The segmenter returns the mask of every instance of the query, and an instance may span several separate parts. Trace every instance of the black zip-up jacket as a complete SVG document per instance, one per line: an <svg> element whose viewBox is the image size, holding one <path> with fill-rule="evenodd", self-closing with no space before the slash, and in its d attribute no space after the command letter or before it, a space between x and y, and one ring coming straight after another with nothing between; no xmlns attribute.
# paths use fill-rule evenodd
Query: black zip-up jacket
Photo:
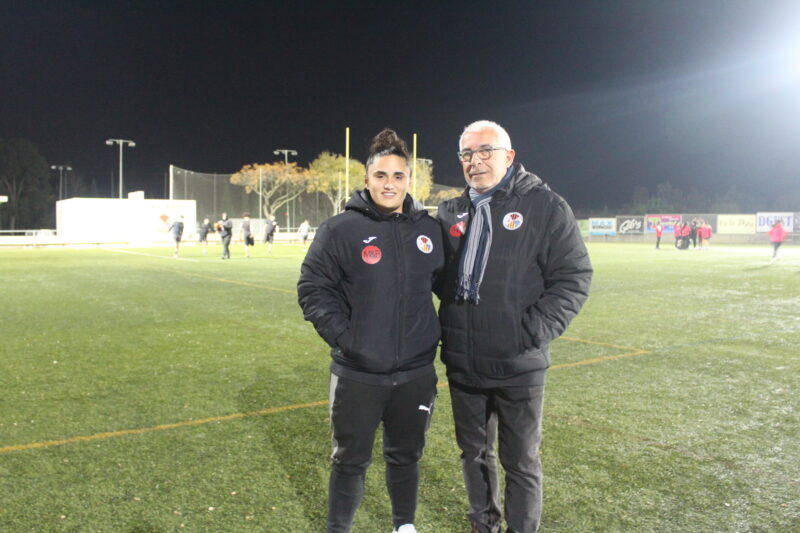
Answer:
<svg viewBox="0 0 800 533"><path fill-rule="evenodd" d="M545 373L550 364L549 342L561 335L587 299L592 275L590 260L572 212L567 203L536 176L515 162L509 182L493 194L490 204L493 234L490 253L479 293L479 305L457 301L455 294L460 255L466 243L465 235L474 212L467 188L462 196L446 201L439 206L438 216L445 240L446 268L442 283L437 292L441 299L440 314L442 329L442 358L447 367L448 379L465 385L478 387L539 385L544 383Z"/></svg>
<svg viewBox="0 0 800 533"><path fill-rule="evenodd" d="M319 227L303 263L298 284L298 298L306 320L312 322L318 333L332 348L331 371L336 375L367 383L386 385L400 384L433 372L433 364L441 332L432 297L432 285L445 264L441 233L438 222L408 196L405 200L403 213L384 215L377 210L366 191L355 192L346 206L346 211L327 220Z"/></svg>

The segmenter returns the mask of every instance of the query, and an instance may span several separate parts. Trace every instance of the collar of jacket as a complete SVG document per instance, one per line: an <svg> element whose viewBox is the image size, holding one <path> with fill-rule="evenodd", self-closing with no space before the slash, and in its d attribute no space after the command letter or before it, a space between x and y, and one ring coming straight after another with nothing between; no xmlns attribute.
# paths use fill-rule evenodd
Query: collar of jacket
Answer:
<svg viewBox="0 0 800 533"><path fill-rule="evenodd" d="M403 204L403 212L398 214L393 213L387 214L382 213L375 205L367 189L366 188L359 191L355 191L346 205L344 209L356 211L368 217L378 221L389 220L396 217L414 220L418 219L427 213L424 209L421 203L412 198L410 194L406 194Z"/></svg>

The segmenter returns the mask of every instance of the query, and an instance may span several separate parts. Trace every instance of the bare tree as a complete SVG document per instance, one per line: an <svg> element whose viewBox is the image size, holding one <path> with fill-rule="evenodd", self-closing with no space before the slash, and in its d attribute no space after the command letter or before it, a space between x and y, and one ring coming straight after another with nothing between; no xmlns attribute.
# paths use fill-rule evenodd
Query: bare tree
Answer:
<svg viewBox="0 0 800 533"><path fill-rule="evenodd" d="M259 164L255 163L245 166L239 171L231 176L230 180L232 184L245 187L246 193L260 194L263 199L261 216L273 214L282 207L305 192L307 188L308 176L308 171L292 162L286 164L282 162Z"/></svg>

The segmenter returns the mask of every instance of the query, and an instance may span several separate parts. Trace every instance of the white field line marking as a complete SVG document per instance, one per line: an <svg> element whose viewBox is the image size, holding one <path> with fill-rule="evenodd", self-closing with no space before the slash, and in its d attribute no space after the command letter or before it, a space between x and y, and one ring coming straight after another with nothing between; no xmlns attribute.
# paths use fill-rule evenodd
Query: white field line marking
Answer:
<svg viewBox="0 0 800 533"><path fill-rule="evenodd" d="M176 258L170 255L169 256L159 255L141 252L138 252L127 250L108 248L101 248L103 249L112 252L128 254L149 257L163 259L189 261L197 261L196 259L188 258L184 258L180 257Z"/></svg>
<svg viewBox="0 0 800 533"><path fill-rule="evenodd" d="M244 413L235 413L227 415L195 420L191 420L136 429L130 429L98 433L93 435L83 436L0 447L0 455L13 452L98 440L134 435L206 424L272 414L292 410L328 405L327 400L277 407ZM634 350L621 354L589 359L573 363L552 366L551 369L555 369L594 364L606 361L650 353L646 350L638 350L628 347L574 338L561 337L566 340L609 347ZM442 382L437 387L448 387L450 383Z"/></svg>
<svg viewBox="0 0 800 533"><path fill-rule="evenodd" d="M236 413L228 415L195 420L191 420L136 429L131 429L107 432L86 436L81 436L63 439L38 442L27 444L0 447L0 455L12 452L88 441L105 439L122 436L133 435L205 424L209 423L225 421L272 414L292 410L326 405L329 401L318 401L314 402L277 407L244 413Z"/></svg>
<svg viewBox="0 0 800 533"><path fill-rule="evenodd" d="M571 363L560 364L551 366L550 369L560 369L599 363L619 359L652 353L647 350L607 343L587 340L571 337L562 336L561 339L568 341L613 348L622 350L626 350L624 353L588 359Z"/></svg>

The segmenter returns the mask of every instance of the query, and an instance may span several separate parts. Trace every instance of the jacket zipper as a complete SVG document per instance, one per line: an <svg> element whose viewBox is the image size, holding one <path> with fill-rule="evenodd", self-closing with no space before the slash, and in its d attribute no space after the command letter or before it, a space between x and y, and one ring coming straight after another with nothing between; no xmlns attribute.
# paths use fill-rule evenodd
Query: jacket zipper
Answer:
<svg viewBox="0 0 800 533"><path fill-rule="evenodd" d="M473 345L473 329L472 325L473 317L473 304L469 302L465 302L467 314L466 328L467 332L467 356L470 372L473 377L477 375L473 352L474 354ZM472 222L475 212L474 205L471 200L468 203L469 221Z"/></svg>
<svg viewBox="0 0 800 533"><path fill-rule="evenodd" d="M404 294L404 276L405 272L404 265L404 256L402 248L402 243L399 234L399 225L400 215L395 214L393 221L393 233L395 244L396 253L398 259L395 261L397 273L397 277L401 294ZM395 374L399 370L400 362L401 345L403 342L404 334L405 298L401 297L399 303L399 309L398 332L397 341L395 344ZM397 385L396 375L393 379L393 385Z"/></svg>

